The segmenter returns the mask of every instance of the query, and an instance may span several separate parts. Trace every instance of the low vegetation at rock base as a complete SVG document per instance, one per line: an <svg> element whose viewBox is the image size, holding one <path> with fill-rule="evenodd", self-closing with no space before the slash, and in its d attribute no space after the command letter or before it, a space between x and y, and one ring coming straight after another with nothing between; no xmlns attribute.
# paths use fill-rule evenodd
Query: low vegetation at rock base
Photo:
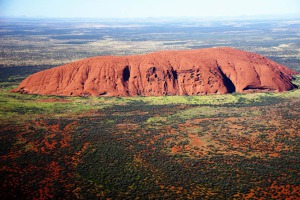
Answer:
<svg viewBox="0 0 300 200"><path fill-rule="evenodd" d="M1 82L0 99L1 165L0 163L1 199L37 198L45 199L220 199L300 199L300 161L299 157L300 111L300 90L278 93L259 93L243 94L237 93L222 95L194 96L134 97L73 97L30 95L25 95L9 92L16 86L16 82ZM300 79L299 75L293 83L299 86Z"/></svg>

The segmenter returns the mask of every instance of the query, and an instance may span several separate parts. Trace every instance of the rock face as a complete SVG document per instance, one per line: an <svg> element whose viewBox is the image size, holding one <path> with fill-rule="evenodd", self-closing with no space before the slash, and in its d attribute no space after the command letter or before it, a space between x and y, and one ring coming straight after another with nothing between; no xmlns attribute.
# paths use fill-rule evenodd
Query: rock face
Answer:
<svg viewBox="0 0 300 200"><path fill-rule="evenodd" d="M163 51L144 55L126 56L103 56L84 59L58 67L42 71L34 74L25 79L14 92L38 94L74 96L135 96L139 95L146 96L177 95L199 95L217 93L222 94L236 92L273 91L279 92L294 89L296 86L291 83L293 71L260 55L239 50L227 47L211 48L196 50L174 51Z"/></svg>

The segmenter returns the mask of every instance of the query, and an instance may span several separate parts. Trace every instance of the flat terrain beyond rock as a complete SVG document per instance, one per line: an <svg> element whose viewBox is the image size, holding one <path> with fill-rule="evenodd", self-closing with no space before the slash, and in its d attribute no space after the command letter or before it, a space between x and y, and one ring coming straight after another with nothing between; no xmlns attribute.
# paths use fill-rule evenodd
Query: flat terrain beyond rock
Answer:
<svg viewBox="0 0 300 200"><path fill-rule="evenodd" d="M135 96L139 95L146 96L177 95L200 95L216 93L222 94L236 92L276 91L277 92L290 90L296 87L291 82L294 71L287 68L260 55L226 47L193 50L175 51L163 51L143 55L123 56L103 56L84 59L58 67L42 71L34 74L25 79L14 92L38 94L74 96Z"/></svg>

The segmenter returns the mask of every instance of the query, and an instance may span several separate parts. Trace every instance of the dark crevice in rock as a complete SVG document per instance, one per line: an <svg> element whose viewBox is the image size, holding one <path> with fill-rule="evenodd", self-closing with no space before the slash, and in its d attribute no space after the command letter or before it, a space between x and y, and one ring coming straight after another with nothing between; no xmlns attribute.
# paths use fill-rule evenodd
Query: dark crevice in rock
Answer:
<svg viewBox="0 0 300 200"><path fill-rule="evenodd" d="M177 81L178 77L176 70L172 70L172 73L175 81L176 79Z"/></svg>
<svg viewBox="0 0 300 200"><path fill-rule="evenodd" d="M247 86L242 90L245 91L274 91L275 89L270 87L262 86L249 85Z"/></svg>
<svg viewBox="0 0 300 200"><path fill-rule="evenodd" d="M124 77L122 77L124 82L128 82L130 77L130 70L128 66L126 66L123 71L123 72L122 76Z"/></svg>
<svg viewBox="0 0 300 200"><path fill-rule="evenodd" d="M231 79L228 78L223 72L219 66L218 68L223 78L223 80L224 84L228 91L228 93L232 93L236 91L236 88L234 84L231 80Z"/></svg>
<svg viewBox="0 0 300 200"><path fill-rule="evenodd" d="M156 70L156 67L151 67L147 69L146 74L146 78L148 78L152 75L155 74Z"/></svg>
<svg viewBox="0 0 300 200"><path fill-rule="evenodd" d="M293 88L293 89L297 89L300 88L296 85L292 83L291 84Z"/></svg>

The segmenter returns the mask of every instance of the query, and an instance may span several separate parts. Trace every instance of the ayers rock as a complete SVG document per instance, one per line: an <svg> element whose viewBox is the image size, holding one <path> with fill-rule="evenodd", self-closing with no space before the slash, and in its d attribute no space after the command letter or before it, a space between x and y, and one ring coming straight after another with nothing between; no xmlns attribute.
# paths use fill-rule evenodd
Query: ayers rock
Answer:
<svg viewBox="0 0 300 200"><path fill-rule="evenodd" d="M139 95L146 96L177 95L199 95L217 93L222 94L235 92L272 91L284 91L294 89L296 86L291 83L292 76L295 72L287 68L260 55L227 47L221 47L219 48L209 48L197 50L163 51L143 55L121 56L102 56L84 59L61 66L42 71L34 74L25 79L14 92L38 94L74 96L135 96Z"/></svg>

